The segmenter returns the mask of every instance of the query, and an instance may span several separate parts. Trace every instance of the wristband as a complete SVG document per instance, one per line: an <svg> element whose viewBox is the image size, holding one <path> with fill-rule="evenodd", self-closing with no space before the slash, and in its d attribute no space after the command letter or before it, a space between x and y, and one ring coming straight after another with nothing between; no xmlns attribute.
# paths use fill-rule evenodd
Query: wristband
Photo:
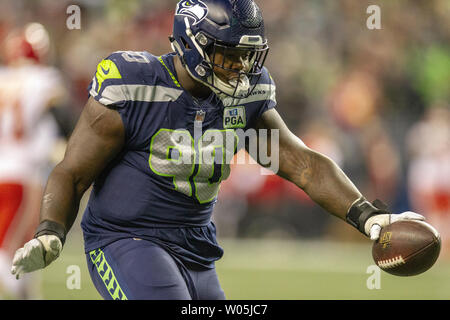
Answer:
<svg viewBox="0 0 450 320"><path fill-rule="evenodd" d="M365 230L364 229L366 221L372 216L380 214L390 214L386 209L387 208L379 199L375 200L372 204L363 197L361 197L354 202L350 208L346 216L346 221L351 225L357 229L362 233L365 234Z"/></svg>
<svg viewBox="0 0 450 320"><path fill-rule="evenodd" d="M35 233L34 238L36 238L42 235L54 235L58 237L61 241L62 245L64 245L66 237L66 231L63 225L54 221L49 220L45 220L41 222L37 228Z"/></svg>

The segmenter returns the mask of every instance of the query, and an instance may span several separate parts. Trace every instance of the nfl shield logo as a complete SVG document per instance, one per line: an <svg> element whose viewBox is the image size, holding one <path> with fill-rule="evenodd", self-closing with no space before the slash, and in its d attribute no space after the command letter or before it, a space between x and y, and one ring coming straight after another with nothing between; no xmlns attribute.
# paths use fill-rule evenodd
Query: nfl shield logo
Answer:
<svg viewBox="0 0 450 320"><path fill-rule="evenodd" d="M206 112L202 110L198 110L196 113L195 120L197 122L203 122L203 121L205 117Z"/></svg>

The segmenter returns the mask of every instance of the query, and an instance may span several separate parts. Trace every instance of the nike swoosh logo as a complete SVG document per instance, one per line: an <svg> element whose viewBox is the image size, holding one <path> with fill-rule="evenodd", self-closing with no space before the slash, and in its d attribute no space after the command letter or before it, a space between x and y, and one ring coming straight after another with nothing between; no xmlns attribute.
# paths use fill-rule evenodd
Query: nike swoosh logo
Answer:
<svg viewBox="0 0 450 320"><path fill-rule="evenodd" d="M101 65L102 72L106 75L109 73L110 69L109 67L106 71Z"/></svg>

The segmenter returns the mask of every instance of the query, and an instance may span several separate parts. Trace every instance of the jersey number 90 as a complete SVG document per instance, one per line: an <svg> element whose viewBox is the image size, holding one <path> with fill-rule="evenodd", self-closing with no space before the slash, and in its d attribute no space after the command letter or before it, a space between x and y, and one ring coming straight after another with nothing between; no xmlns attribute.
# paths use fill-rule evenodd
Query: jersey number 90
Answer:
<svg viewBox="0 0 450 320"><path fill-rule="evenodd" d="M220 182L228 177L230 173L230 161L236 151L238 141L238 137L233 130L218 130L214 129L206 130L200 138L194 139L188 130L184 130L160 129L152 138L150 146L150 151L149 164L152 171L158 175L172 178L173 185L175 190L188 196L196 198L200 203L206 203L212 201L217 195L220 186Z"/></svg>

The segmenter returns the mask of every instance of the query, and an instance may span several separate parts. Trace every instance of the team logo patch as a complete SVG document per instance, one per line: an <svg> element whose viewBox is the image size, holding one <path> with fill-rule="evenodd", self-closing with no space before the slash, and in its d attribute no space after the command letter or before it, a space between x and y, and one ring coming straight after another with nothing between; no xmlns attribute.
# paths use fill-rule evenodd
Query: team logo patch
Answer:
<svg viewBox="0 0 450 320"><path fill-rule="evenodd" d="M97 88L97 92L99 92L103 82L108 79L121 79L122 77L117 67L114 62L108 59L104 60L102 60L98 65L96 75L97 82L98 86Z"/></svg>
<svg viewBox="0 0 450 320"><path fill-rule="evenodd" d="M187 16L193 18L195 22L192 24L194 25L198 23L203 20L206 16L208 12L208 8L205 3L199 0L189 0L185 1L182 1L177 4L176 11L175 15L182 15Z"/></svg>
<svg viewBox="0 0 450 320"><path fill-rule="evenodd" d="M224 129L239 128L243 128L246 126L246 122L245 107L243 106L237 106L235 107L225 107L224 109L223 124Z"/></svg>

